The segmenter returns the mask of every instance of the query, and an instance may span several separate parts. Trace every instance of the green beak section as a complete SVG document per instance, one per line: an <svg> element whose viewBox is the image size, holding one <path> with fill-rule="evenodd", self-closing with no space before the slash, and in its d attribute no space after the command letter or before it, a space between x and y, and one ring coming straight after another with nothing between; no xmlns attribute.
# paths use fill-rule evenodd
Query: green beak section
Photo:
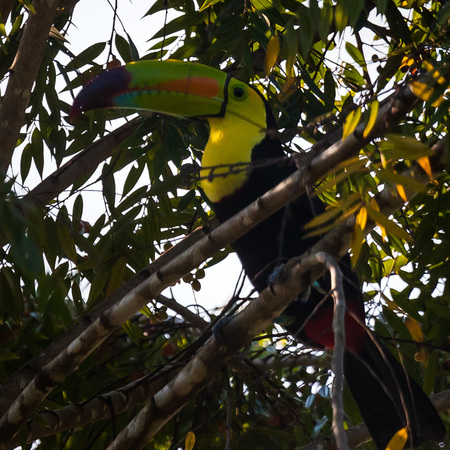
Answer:
<svg viewBox="0 0 450 450"><path fill-rule="evenodd" d="M135 62L119 67L104 71L85 85L74 101L70 114L71 120L78 116L81 112L93 109L115 107L148 110L178 116L190 117L205 116L222 116L225 110L226 102L225 94L228 81L227 75L216 69L196 63L168 60L170 61L145 61Z"/></svg>

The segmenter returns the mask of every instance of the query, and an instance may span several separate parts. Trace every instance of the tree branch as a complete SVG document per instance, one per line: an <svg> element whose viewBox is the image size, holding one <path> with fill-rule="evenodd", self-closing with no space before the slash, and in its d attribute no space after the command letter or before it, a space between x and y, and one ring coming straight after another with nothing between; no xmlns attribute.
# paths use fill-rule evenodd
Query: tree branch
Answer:
<svg viewBox="0 0 450 450"><path fill-rule="evenodd" d="M58 0L37 0L32 2L37 14L29 13L14 61L10 69L10 75L5 94L0 105L0 140L2 147L0 154L0 178L5 176L18 140L19 134L24 122L25 112L38 71L41 64L50 30L57 13Z"/></svg>
<svg viewBox="0 0 450 450"><path fill-rule="evenodd" d="M343 289L343 275L335 259L325 253L321 252L314 255L315 260L319 263L325 265L331 276L331 290L334 300L334 310L332 327L334 335L334 343L332 363L332 370L334 374L332 402L333 415L332 426L334 436L340 450L344 450L348 448L347 438L345 434L344 425L343 391L344 387L344 363L345 341L345 315L346 311L345 296Z"/></svg>

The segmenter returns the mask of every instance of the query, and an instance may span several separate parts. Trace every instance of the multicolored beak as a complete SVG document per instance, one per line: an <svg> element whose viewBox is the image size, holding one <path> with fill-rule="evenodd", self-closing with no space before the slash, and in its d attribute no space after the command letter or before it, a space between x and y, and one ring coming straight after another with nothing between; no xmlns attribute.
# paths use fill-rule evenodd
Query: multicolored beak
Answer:
<svg viewBox="0 0 450 450"><path fill-rule="evenodd" d="M196 63L170 60L166 61L145 61L135 62L102 72L85 85L76 98L70 112L71 121L84 111L101 108L127 108L149 110L176 116L191 117L219 117L224 115L227 100L226 95L228 80L227 75L216 69Z"/></svg>

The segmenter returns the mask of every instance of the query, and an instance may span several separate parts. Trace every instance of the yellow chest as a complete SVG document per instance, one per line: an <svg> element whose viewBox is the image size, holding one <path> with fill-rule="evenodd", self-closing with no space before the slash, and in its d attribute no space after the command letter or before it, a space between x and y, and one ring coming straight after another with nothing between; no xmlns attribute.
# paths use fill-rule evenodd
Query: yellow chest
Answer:
<svg viewBox="0 0 450 450"><path fill-rule="evenodd" d="M210 201L216 203L239 190L248 178L249 163L251 162L252 150L264 137L266 131L248 122L244 128L238 120L226 118L210 118L210 136L203 155L200 174L202 187Z"/></svg>

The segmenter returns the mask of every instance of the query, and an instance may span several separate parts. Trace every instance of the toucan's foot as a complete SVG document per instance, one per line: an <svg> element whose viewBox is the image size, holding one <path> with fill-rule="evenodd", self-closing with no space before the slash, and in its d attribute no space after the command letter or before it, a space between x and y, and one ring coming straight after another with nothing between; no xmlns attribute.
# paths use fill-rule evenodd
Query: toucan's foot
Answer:
<svg viewBox="0 0 450 450"><path fill-rule="evenodd" d="M220 344L220 345L227 346L229 339L226 334L226 330L225 330L227 325L232 318L232 316L225 316L215 325L212 331L212 333L214 337Z"/></svg>
<svg viewBox="0 0 450 450"><path fill-rule="evenodd" d="M272 294L275 295L275 293L273 287L274 284L279 282L282 276L284 266L281 264L274 268L273 272L269 275L268 280L268 286Z"/></svg>

